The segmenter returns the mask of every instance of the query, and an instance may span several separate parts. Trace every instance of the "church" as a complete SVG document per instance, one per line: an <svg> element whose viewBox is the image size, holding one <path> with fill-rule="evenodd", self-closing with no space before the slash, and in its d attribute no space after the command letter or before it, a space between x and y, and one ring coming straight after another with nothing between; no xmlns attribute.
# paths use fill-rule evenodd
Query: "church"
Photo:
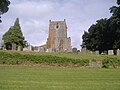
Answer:
<svg viewBox="0 0 120 90"><path fill-rule="evenodd" d="M70 37L67 37L67 28L66 21L65 19L62 21L53 21L49 20L49 28L48 37L46 43L46 44L39 46L34 47L30 45L30 46L23 48L23 51L28 51L43 52L72 52L71 39Z"/></svg>
<svg viewBox="0 0 120 90"><path fill-rule="evenodd" d="M71 42L71 38L69 37L67 37L67 28L66 21L64 18L64 21L53 21L49 20L49 31L47 41L45 46L46 50L46 52L72 52Z"/></svg>

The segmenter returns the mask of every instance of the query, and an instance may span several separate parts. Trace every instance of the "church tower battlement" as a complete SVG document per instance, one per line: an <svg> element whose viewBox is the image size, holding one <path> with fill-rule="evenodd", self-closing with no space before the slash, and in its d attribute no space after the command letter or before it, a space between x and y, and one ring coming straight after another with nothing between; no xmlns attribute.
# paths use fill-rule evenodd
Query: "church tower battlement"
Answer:
<svg viewBox="0 0 120 90"><path fill-rule="evenodd" d="M71 52L72 51L71 42L71 38L69 38L71 37L67 38L67 28L66 21L64 18L64 21L53 21L49 20L49 31L48 38L46 44L46 48L48 52Z"/></svg>

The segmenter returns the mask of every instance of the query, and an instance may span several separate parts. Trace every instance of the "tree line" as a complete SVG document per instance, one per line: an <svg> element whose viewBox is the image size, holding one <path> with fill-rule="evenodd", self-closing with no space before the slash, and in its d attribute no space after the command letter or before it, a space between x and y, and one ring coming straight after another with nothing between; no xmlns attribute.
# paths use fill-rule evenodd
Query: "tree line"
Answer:
<svg viewBox="0 0 120 90"><path fill-rule="evenodd" d="M112 16L111 17L107 19L108 18L101 19L96 21L96 24L92 24L88 30L89 31L84 31L84 33L82 37L83 41L82 42L82 48L86 48L85 47L89 50L93 51L97 51L95 50L99 51L100 54L105 51L112 50L114 50L114 54L116 54L116 50L119 49L120 49L120 0L117 0L117 6L112 6L110 9L110 13L112 13Z"/></svg>

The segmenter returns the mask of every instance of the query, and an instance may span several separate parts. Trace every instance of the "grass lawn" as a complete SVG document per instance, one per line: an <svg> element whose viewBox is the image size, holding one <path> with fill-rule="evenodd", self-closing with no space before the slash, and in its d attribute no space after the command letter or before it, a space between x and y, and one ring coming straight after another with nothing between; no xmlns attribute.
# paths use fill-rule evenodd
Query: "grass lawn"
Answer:
<svg viewBox="0 0 120 90"><path fill-rule="evenodd" d="M0 66L0 90L120 90L120 69L97 69L79 68L71 68L53 67L48 67L30 66L8 66L10 65L4 66Z"/></svg>

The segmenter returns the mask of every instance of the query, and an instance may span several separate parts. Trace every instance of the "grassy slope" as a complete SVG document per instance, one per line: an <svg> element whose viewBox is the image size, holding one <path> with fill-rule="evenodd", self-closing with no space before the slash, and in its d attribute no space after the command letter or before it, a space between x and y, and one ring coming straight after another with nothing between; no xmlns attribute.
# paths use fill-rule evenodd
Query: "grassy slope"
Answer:
<svg viewBox="0 0 120 90"><path fill-rule="evenodd" d="M91 69L73 68L67 68L51 67L47 68L49 67L44 68L32 66L0 66L0 90L120 90L120 69Z"/></svg>
<svg viewBox="0 0 120 90"><path fill-rule="evenodd" d="M98 60L102 60L107 57L119 58L120 60L120 56L110 55L98 55L87 53L47 53L33 52L25 52L11 51L0 51L0 53L3 52L11 54L15 54L18 53L24 55L37 55L35 56L44 55L42 56L46 55L44 56L48 55L53 56L63 57L75 59L89 59L89 60L93 59Z"/></svg>
<svg viewBox="0 0 120 90"><path fill-rule="evenodd" d="M46 56L51 56L64 57L74 59L89 59L90 60L91 59L102 60L106 57L118 57L116 56L101 55L98 55L86 53L77 53L79 54L75 53L45 53L31 52L25 52L11 51L0 51L0 55L2 53L12 54L16 54L27 55L32 55L41 56L39 55Z"/></svg>
<svg viewBox="0 0 120 90"><path fill-rule="evenodd" d="M0 51L0 64L8 64L8 65L10 64L14 65L18 64L22 64L27 61L28 62L32 63L33 64L41 64L45 63L51 65L55 64L60 65L71 65L84 66L88 66L89 64L90 59L91 61L102 60L103 66L104 67L108 68L109 66L116 67L120 67L120 56L108 55L99 55L84 53L77 53L79 54L75 53L43 53L29 52L25 52L9 51Z"/></svg>

